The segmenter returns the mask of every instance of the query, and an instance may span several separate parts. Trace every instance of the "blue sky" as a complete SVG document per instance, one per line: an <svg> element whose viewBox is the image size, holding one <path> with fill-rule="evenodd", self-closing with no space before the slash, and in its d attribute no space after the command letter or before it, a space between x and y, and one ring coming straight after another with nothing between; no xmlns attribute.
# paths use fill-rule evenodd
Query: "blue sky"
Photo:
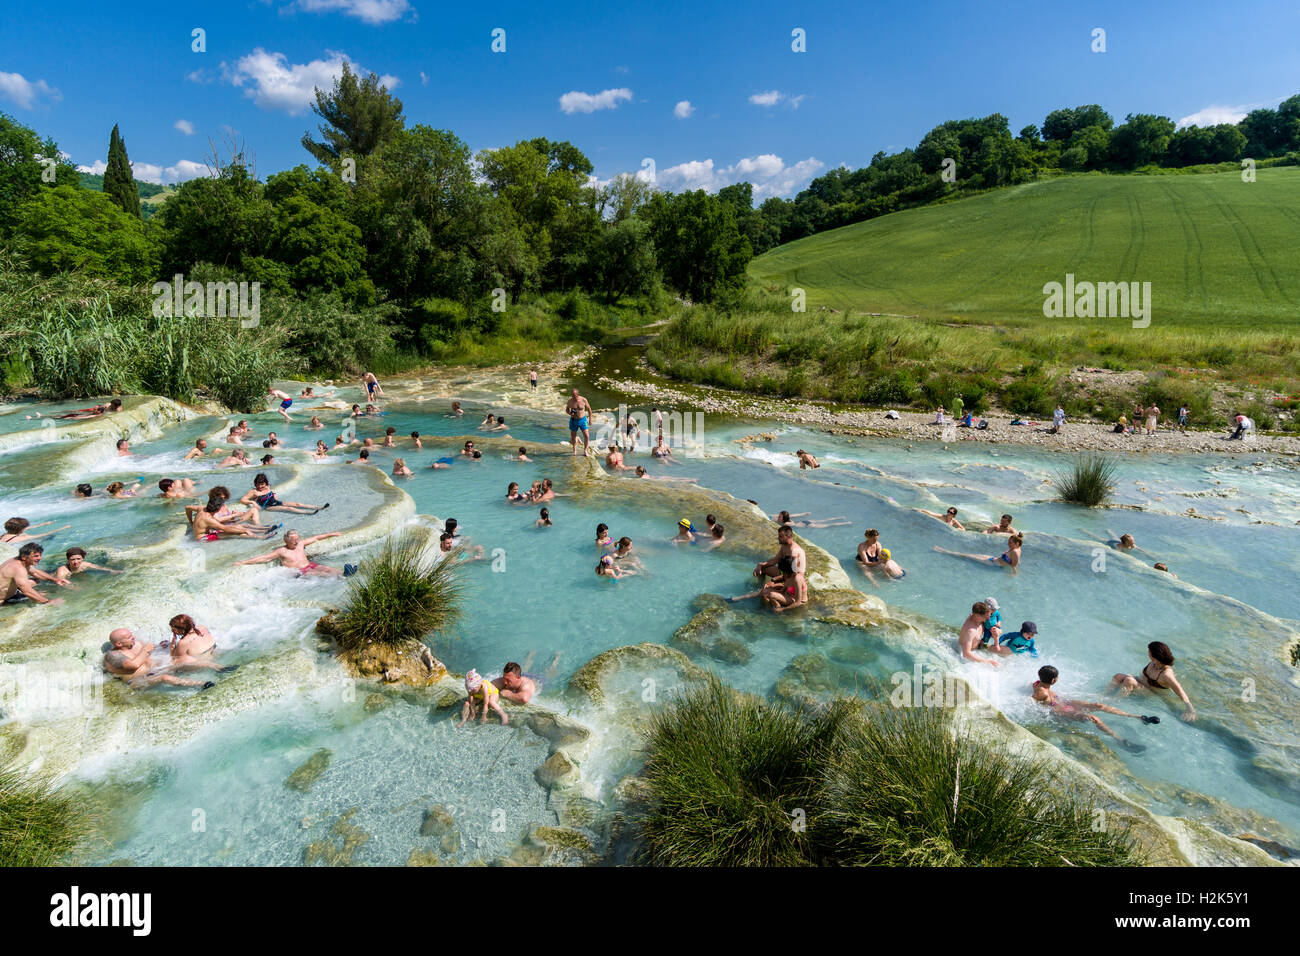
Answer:
<svg viewBox="0 0 1300 956"><path fill-rule="evenodd" d="M226 0L202 3L63 0L55 22L43 5L7 3L0 35L0 108L57 141L79 166L104 160L111 126L119 123L140 179L173 181L201 174L210 143L234 129L253 152L260 177L311 160L298 141L316 120L308 109L312 84L327 85L342 57L393 80L409 121L452 130L476 150L538 136L571 141L592 158L598 180L637 170L650 158L663 188L715 188L739 180L755 181L757 196L791 195L828 167L866 165L875 151L898 151L944 120L1003 112L1015 132L1057 107L1099 102L1118 118L1134 111L1221 121L1300 92L1300 5L1293 2L968 2L808 4L762 0L724 5L674 2L587 5L543 3L434 3L429 0ZM794 28L806 30L806 53L791 51ZM493 29L505 29L506 52L491 52ZM191 50L195 27L206 30L206 53ZM1105 29L1105 53L1092 52L1094 28Z"/></svg>

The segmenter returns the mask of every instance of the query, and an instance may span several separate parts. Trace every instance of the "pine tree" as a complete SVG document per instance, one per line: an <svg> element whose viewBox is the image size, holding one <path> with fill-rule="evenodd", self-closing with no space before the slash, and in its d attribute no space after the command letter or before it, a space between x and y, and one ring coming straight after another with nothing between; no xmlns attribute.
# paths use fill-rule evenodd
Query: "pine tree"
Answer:
<svg viewBox="0 0 1300 956"><path fill-rule="evenodd" d="M404 122L402 102L389 93L378 76L372 72L363 78L352 71L348 63L344 62L341 73L330 90L316 89L312 111L326 122L317 126L323 140L314 142L309 131L302 138L302 146L321 163L334 168L343 157L367 157L386 141L404 129Z"/></svg>
<svg viewBox="0 0 1300 956"><path fill-rule="evenodd" d="M138 189L133 177L124 141L119 132L119 128L115 124L111 134L108 158L102 185L103 192L126 212L137 217L141 216Z"/></svg>

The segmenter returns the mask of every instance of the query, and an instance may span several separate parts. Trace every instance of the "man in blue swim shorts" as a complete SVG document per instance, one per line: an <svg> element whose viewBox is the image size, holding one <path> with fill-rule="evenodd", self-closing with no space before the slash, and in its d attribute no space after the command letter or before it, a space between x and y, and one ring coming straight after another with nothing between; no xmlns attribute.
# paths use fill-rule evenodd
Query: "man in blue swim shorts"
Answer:
<svg viewBox="0 0 1300 956"><path fill-rule="evenodd" d="M569 417L569 426L571 434L571 447L575 456L577 453L576 446L577 436L580 431L583 439L583 456L587 455L589 443L589 419L592 410L588 400L580 395L578 389L574 388L571 392L571 397L564 408Z"/></svg>

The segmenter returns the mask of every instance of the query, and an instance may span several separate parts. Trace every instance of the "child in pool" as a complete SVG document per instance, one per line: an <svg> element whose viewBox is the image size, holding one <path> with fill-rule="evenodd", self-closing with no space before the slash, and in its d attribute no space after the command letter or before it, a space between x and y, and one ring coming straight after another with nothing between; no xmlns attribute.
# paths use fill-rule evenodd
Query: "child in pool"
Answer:
<svg viewBox="0 0 1300 956"><path fill-rule="evenodd" d="M500 703L500 691L492 682L483 680L476 670L471 669L465 676L465 685L468 695L462 709L462 718L457 728L462 727L474 713L476 702L479 706L479 722L485 724L489 707L499 715L502 725L508 724L509 720Z"/></svg>
<svg viewBox="0 0 1300 956"><path fill-rule="evenodd" d="M608 528L607 524L601 523L597 525L595 543L598 548L606 550L612 549L616 547Z"/></svg>
<svg viewBox="0 0 1300 956"><path fill-rule="evenodd" d="M535 527L551 527L553 523L551 520L548 508L544 507L540 509L540 516L535 522Z"/></svg>
<svg viewBox="0 0 1300 956"><path fill-rule="evenodd" d="M403 458L395 458L392 474L393 477L411 477L413 473Z"/></svg>
<svg viewBox="0 0 1300 956"><path fill-rule="evenodd" d="M595 571L598 576L609 578L616 579L637 574L637 570L630 568L624 568L619 566L614 563L612 555L607 554L603 556L595 567Z"/></svg>
<svg viewBox="0 0 1300 956"><path fill-rule="evenodd" d="M1144 745L1131 742L1119 736L1091 711L1101 711L1105 713L1139 719L1145 724L1159 724L1159 718L1128 713L1108 705L1074 699L1067 700L1059 698L1052 688L1059 676L1058 669L1047 664L1038 670L1039 679L1033 683L1031 696L1033 700L1054 710L1058 716L1077 722L1091 723L1131 751L1139 753L1146 749Z"/></svg>

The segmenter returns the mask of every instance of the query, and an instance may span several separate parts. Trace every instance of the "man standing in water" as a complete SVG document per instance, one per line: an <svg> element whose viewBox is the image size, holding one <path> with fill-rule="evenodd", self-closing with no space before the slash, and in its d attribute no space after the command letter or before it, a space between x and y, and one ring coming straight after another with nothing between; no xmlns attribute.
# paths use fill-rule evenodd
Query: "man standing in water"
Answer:
<svg viewBox="0 0 1300 956"><path fill-rule="evenodd" d="M581 396L577 388L572 388L571 397L565 407L565 411L569 416L569 426L571 434L571 447L575 456L577 454L576 447L577 436L580 431L583 439L583 455L587 455L589 443L589 420L591 413L591 407L587 399Z"/></svg>
<svg viewBox="0 0 1300 956"><path fill-rule="evenodd" d="M37 567L43 555L43 547L35 542L28 542L19 549L18 556L0 563L0 603L6 605L16 603L25 599L46 605L62 603L62 598L48 598L37 591L32 579L53 581L61 585L67 584Z"/></svg>

